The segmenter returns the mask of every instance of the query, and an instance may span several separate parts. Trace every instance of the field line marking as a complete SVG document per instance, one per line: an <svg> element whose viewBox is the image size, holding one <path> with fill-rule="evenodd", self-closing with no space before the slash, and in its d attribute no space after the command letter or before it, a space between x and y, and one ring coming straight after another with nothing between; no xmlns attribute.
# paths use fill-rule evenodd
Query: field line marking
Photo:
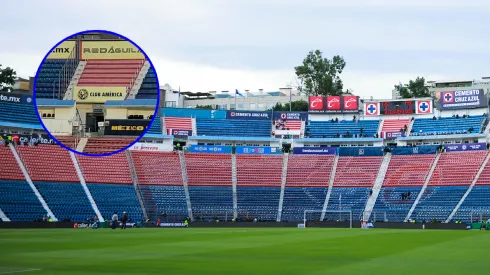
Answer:
<svg viewBox="0 0 490 275"><path fill-rule="evenodd" d="M39 271L42 269L22 269L24 270L10 271L4 272L0 272L0 274L5 274L20 273L34 271Z"/></svg>

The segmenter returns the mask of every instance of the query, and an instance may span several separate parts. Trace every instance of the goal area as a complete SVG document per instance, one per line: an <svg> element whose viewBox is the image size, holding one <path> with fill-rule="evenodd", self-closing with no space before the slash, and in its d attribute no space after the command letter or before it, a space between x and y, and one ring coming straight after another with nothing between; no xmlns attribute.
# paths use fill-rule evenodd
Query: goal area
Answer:
<svg viewBox="0 0 490 275"><path fill-rule="evenodd" d="M352 228L352 221L353 215L351 210L305 210L304 213L303 225L306 229L307 225L307 221L314 221L320 214L320 221L323 221L326 216L329 217L335 217L337 221L348 221L349 223L349 227Z"/></svg>

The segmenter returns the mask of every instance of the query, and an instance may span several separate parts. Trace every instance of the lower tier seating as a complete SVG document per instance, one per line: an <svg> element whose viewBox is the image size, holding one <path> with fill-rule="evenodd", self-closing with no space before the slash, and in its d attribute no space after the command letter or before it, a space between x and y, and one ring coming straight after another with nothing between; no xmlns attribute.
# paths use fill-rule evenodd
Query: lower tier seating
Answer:
<svg viewBox="0 0 490 275"><path fill-rule="evenodd" d="M184 187L183 186L166 186L144 185L140 185L140 190L143 197L145 207L150 217L150 219L155 220L159 218L170 221L183 221L188 215ZM166 216L166 218L162 218L162 216Z"/></svg>
<svg viewBox="0 0 490 275"><path fill-rule="evenodd" d="M425 191L411 216L411 218L417 221L432 221L434 218L438 221L445 221L457 204L467 190L469 186L441 186L439 187L428 187Z"/></svg>
<svg viewBox="0 0 490 275"><path fill-rule="evenodd" d="M110 184L87 184L93 198L97 205L100 212L105 220L110 220L115 211L121 218L124 211L128 213L128 218L133 222L139 222L144 220L144 215L139 202L134 186L130 185Z"/></svg>
<svg viewBox="0 0 490 275"><path fill-rule="evenodd" d="M277 217L280 194L280 187L245 187L237 186L237 200L238 214L239 218L256 218L262 221L276 221Z"/></svg>
<svg viewBox="0 0 490 275"><path fill-rule="evenodd" d="M375 219L375 221L384 221L386 213L386 220L390 222L403 222L409 211L420 191L422 187L383 187L381 189L374 207L373 212L371 219ZM405 194L407 196L401 196Z"/></svg>
<svg viewBox="0 0 490 275"><path fill-rule="evenodd" d="M95 215L90 203L82 186L80 183L63 183L41 182L36 182L34 183L52 211L59 221L85 222L87 219L92 220Z"/></svg>
<svg viewBox="0 0 490 275"><path fill-rule="evenodd" d="M220 220L226 220L230 221L233 217L233 192L231 186L189 186L189 194L193 212L194 220L214 220L214 218L218 218Z"/></svg>
<svg viewBox="0 0 490 275"><path fill-rule="evenodd" d="M284 191L284 195L283 208L282 212L281 221L304 221L304 210L317 210L321 211L323 207L328 188L302 188L286 187ZM308 220L320 218L321 213L307 214L307 218Z"/></svg>
<svg viewBox="0 0 490 275"><path fill-rule="evenodd" d="M327 210L344 211L352 211L352 216L353 222L358 221L362 218L361 214L363 213L371 188L338 188L334 187L332 190L328 205ZM329 213L327 212L325 216L325 220L349 220L349 213Z"/></svg>
<svg viewBox="0 0 490 275"><path fill-rule="evenodd" d="M0 180L0 208L11 221L18 222L29 222L43 218L43 216L47 214L43 207L27 182L23 181Z"/></svg>
<svg viewBox="0 0 490 275"><path fill-rule="evenodd" d="M470 222L470 220L479 220L481 214L485 221L490 217L490 186L480 186L476 185L469 194L454 216L452 220L457 221ZM470 217L473 216L473 218Z"/></svg>

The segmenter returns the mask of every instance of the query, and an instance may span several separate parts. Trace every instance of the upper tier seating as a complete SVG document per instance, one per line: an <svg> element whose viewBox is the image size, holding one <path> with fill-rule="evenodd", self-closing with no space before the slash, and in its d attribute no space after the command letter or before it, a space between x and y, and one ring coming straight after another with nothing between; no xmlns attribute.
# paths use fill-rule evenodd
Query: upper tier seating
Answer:
<svg viewBox="0 0 490 275"><path fill-rule="evenodd" d="M392 155L389 166L385 176L383 186L396 186L423 185L429 173L436 156L427 154L423 154L419 155Z"/></svg>
<svg viewBox="0 0 490 275"><path fill-rule="evenodd" d="M302 128L302 121L296 120L286 120L283 126L285 127L280 127L282 126L279 121L276 121L276 124L272 126L274 132L275 128L277 130L288 130L286 129L293 130L301 130Z"/></svg>
<svg viewBox="0 0 490 275"><path fill-rule="evenodd" d="M23 123L39 125L40 122L36 114L36 111L33 104L25 104L0 101L0 121L15 123Z"/></svg>
<svg viewBox="0 0 490 275"><path fill-rule="evenodd" d="M26 181L22 181L4 180L0 180L0 208L11 221L16 222L30 222L42 218L46 213L40 202Z"/></svg>
<svg viewBox="0 0 490 275"><path fill-rule="evenodd" d="M78 82L78 86L122 86L131 89L130 84L137 76L145 61L136 59L134 60L87 60L87 63Z"/></svg>
<svg viewBox="0 0 490 275"><path fill-rule="evenodd" d="M79 182L74 165L68 151L60 146L52 145L41 145L37 146L17 146L16 148L30 176L33 181L48 181L71 182Z"/></svg>
<svg viewBox="0 0 490 275"><path fill-rule="evenodd" d="M223 119L197 119L196 123L197 129L197 134L200 136L223 136L246 137L271 137L271 121L267 120L239 120L229 119L231 120Z"/></svg>
<svg viewBox="0 0 490 275"><path fill-rule="evenodd" d="M380 131L385 132L398 132L406 126L408 127L410 122L410 120L408 119L401 119L397 120L385 120L383 121L382 130Z"/></svg>
<svg viewBox="0 0 490 275"><path fill-rule="evenodd" d="M365 208L366 203L369 195L370 188L338 188L334 187L332 190L328 205L326 210L345 211L352 211L352 218L353 222L361 219L361 215ZM349 213L328 213L328 211L325 215L325 220L349 220Z"/></svg>
<svg viewBox="0 0 490 275"><path fill-rule="evenodd" d="M212 154L190 153L185 153L185 159L187 170L188 185L222 185L231 186L232 182L232 163L231 155L227 154Z"/></svg>
<svg viewBox="0 0 490 275"><path fill-rule="evenodd" d="M167 130L167 134L172 134L168 132L170 129L181 130L191 130L192 132L192 119L190 118L186 118L168 117L164 117L165 123L165 127Z"/></svg>
<svg viewBox="0 0 490 275"><path fill-rule="evenodd" d="M334 182L334 186L338 187L341 186L347 186L356 187L360 186L367 187L371 187L373 186L379 170L383 157L374 156L366 157L361 157L343 156L339 158L338 162Z"/></svg>
<svg viewBox="0 0 490 275"><path fill-rule="evenodd" d="M128 218L133 222L139 222L144 220L144 215L139 202L134 186L130 185L108 184L87 184L87 185L100 212L105 220L110 220L116 211L121 218L124 211L128 213Z"/></svg>
<svg viewBox="0 0 490 275"><path fill-rule="evenodd" d="M156 75L154 70L153 67L150 67L144 79L136 97L136 99L156 99L158 96L158 87Z"/></svg>
<svg viewBox="0 0 490 275"><path fill-rule="evenodd" d="M471 133L480 133L480 128L485 117L479 116L470 116L472 117L462 118L463 117L457 118L447 117L434 120L431 118L419 119L415 119L412 129L414 131L409 135L413 136L422 135L430 135L434 134L439 135L445 135L449 134L462 133L469 130L472 126L474 129Z"/></svg>
<svg viewBox="0 0 490 275"><path fill-rule="evenodd" d="M263 221L276 221L277 217L280 194L280 187L257 187L237 186L237 197L238 217L244 219L251 219L256 218Z"/></svg>
<svg viewBox="0 0 490 275"><path fill-rule="evenodd" d="M470 185L481 166L488 152L486 151L476 151L472 152L465 152L443 153L439 160L429 183L429 185Z"/></svg>
<svg viewBox="0 0 490 275"><path fill-rule="evenodd" d="M417 221L432 221L434 218L438 221L445 221L457 204L467 190L469 186L429 186L425 191L411 216L411 218Z"/></svg>
<svg viewBox="0 0 490 275"><path fill-rule="evenodd" d="M122 138L100 137L92 137L94 138L89 138L85 147L84 152L92 154L96 154L111 153L118 150L122 149L129 145L135 141L136 137L132 138Z"/></svg>
<svg viewBox="0 0 490 275"><path fill-rule="evenodd" d="M288 168L286 182L287 187L304 187L308 186L313 187L324 187L328 186L332 169L334 159L334 155L317 155L313 156L309 155L289 155L288 164Z"/></svg>
<svg viewBox="0 0 490 275"><path fill-rule="evenodd" d="M341 135L345 135L346 133L359 135L361 127L363 130L362 134L367 134L368 137L372 137L377 132L379 125L379 120L360 120L356 122L352 121L341 121L337 122L325 121L309 121L309 125L306 127L307 131L307 135L312 138L335 138L337 134Z"/></svg>
<svg viewBox="0 0 490 275"><path fill-rule="evenodd" d="M237 185L240 186L275 186L279 187L281 184L283 160L283 155L236 155Z"/></svg>
<svg viewBox="0 0 490 275"><path fill-rule="evenodd" d="M148 128L147 134L162 134L162 125L161 120L160 111L157 111L157 114L152 123L149 129Z"/></svg>
<svg viewBox="0 0 490 275"><path fill-rule="evenodd" d="M475 221L480 219L480 213L485 220L490 218L490 186L483 185L479 186L477 184L472 190L451 220L456 221L470 222L471 220Z"/></svg>
<svg viewBox="0 0 490 275"><path fill-rule="evenodd" d="M25 180L24 176L16 160L9 147L5 147L4 145L0 145L0 179L13 180Z"/></svg>
<svg viewBox="0 0 490 275"><path fill-rule="evenodd" d="M217 187L213 186L189 186L189 194L193 211L193 215L196 220L212 220L215 216L220 220L226 220L230 221L233 217L233 192L231 186L221 186Z"/></svg>
<svg viewBox="0 0 490 275"><path fill-rule="evenodd" d="M284 195L283 208L282 212L281 221L303 221L304 217L304 210L317 210L322 211L324 204L326 195L328 188L304 188L286 187L284 191ZM320 218L320 213L316 213L314 214L307 214L307 219L311 220L313 218Z"/></svg>
<svg viewBox="0 0 490 275"><path fill-rule="evenodd" d="M166 185L175 185L182 186L183 182L179 156L177 153L155 152L131 151L131 153L135 169L139 184Z"/></svg>
<svg viewBox="0 0 490 275"><path fill-rule="evenodd" d="M77 155L78 161L86 182L89 183L107 183L130 184L132 183L131 174L125 152L103 157L90 157Z"/></svg>
<svg viewBox="0 0 490 275"><path fill-rule="evenodd" d="M188 215L185 194L183 185L177 186L163 186L145 185L141 185L140 189L144 202L145 207L149 214L151 219L155 220L159 218L164 214L166 214L168 218L161 220L178 221L182 222Z"/></svg>
<svg viewBox="0 0 490 275"><path fill-rule="evenodd" d="M422 187L418 186L419 187L382 187L376 201L371 218L374 219L374 213L376 216L376 221L383 221L385 217L384 214L386 214L386 219L390 222L403 222L410 209L419 193ZM408 195L407 197L402 197L402 193Z"/></svg>
<svg viewBox="0 0 490 275"><path fill-rule="evenodd" d="M54 59L46 59L43 63L39 71L38 76L36 83L36 98L51 98L62 99L65 91L59 91L59 86L60 74L71 79L79 63L72 60L69 60L69 62L74 62L69 66L67 66L66 72L62 73L62 68L66 64L68 60L64 59L60 60Z"/></svg>
<svg viewBox="0 0 490 275"><path fill-rule="evenodd" d="M80 183L64 183L42 182L34 182L37 188L54 214L58 219L60 221L85 222L88 220L93 220L95 214L84 190Z"/></svg>

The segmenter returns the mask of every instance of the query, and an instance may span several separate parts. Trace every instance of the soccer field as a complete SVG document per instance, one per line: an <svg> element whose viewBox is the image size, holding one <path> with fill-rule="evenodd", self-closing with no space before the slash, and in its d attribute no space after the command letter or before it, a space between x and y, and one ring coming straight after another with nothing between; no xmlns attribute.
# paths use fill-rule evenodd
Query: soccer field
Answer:
<svg viewBox="0 0 490 275"><path fill-rule="evenodd" d="M486 273L490 265L489 255L490 237L489 232L473 231L401 230L323 229L308 228L304 229L219 229L174 228L170 229L136 229L118 230L104 229L0 230L0 274L200 274L396 274L461 274Z"/></svg>

